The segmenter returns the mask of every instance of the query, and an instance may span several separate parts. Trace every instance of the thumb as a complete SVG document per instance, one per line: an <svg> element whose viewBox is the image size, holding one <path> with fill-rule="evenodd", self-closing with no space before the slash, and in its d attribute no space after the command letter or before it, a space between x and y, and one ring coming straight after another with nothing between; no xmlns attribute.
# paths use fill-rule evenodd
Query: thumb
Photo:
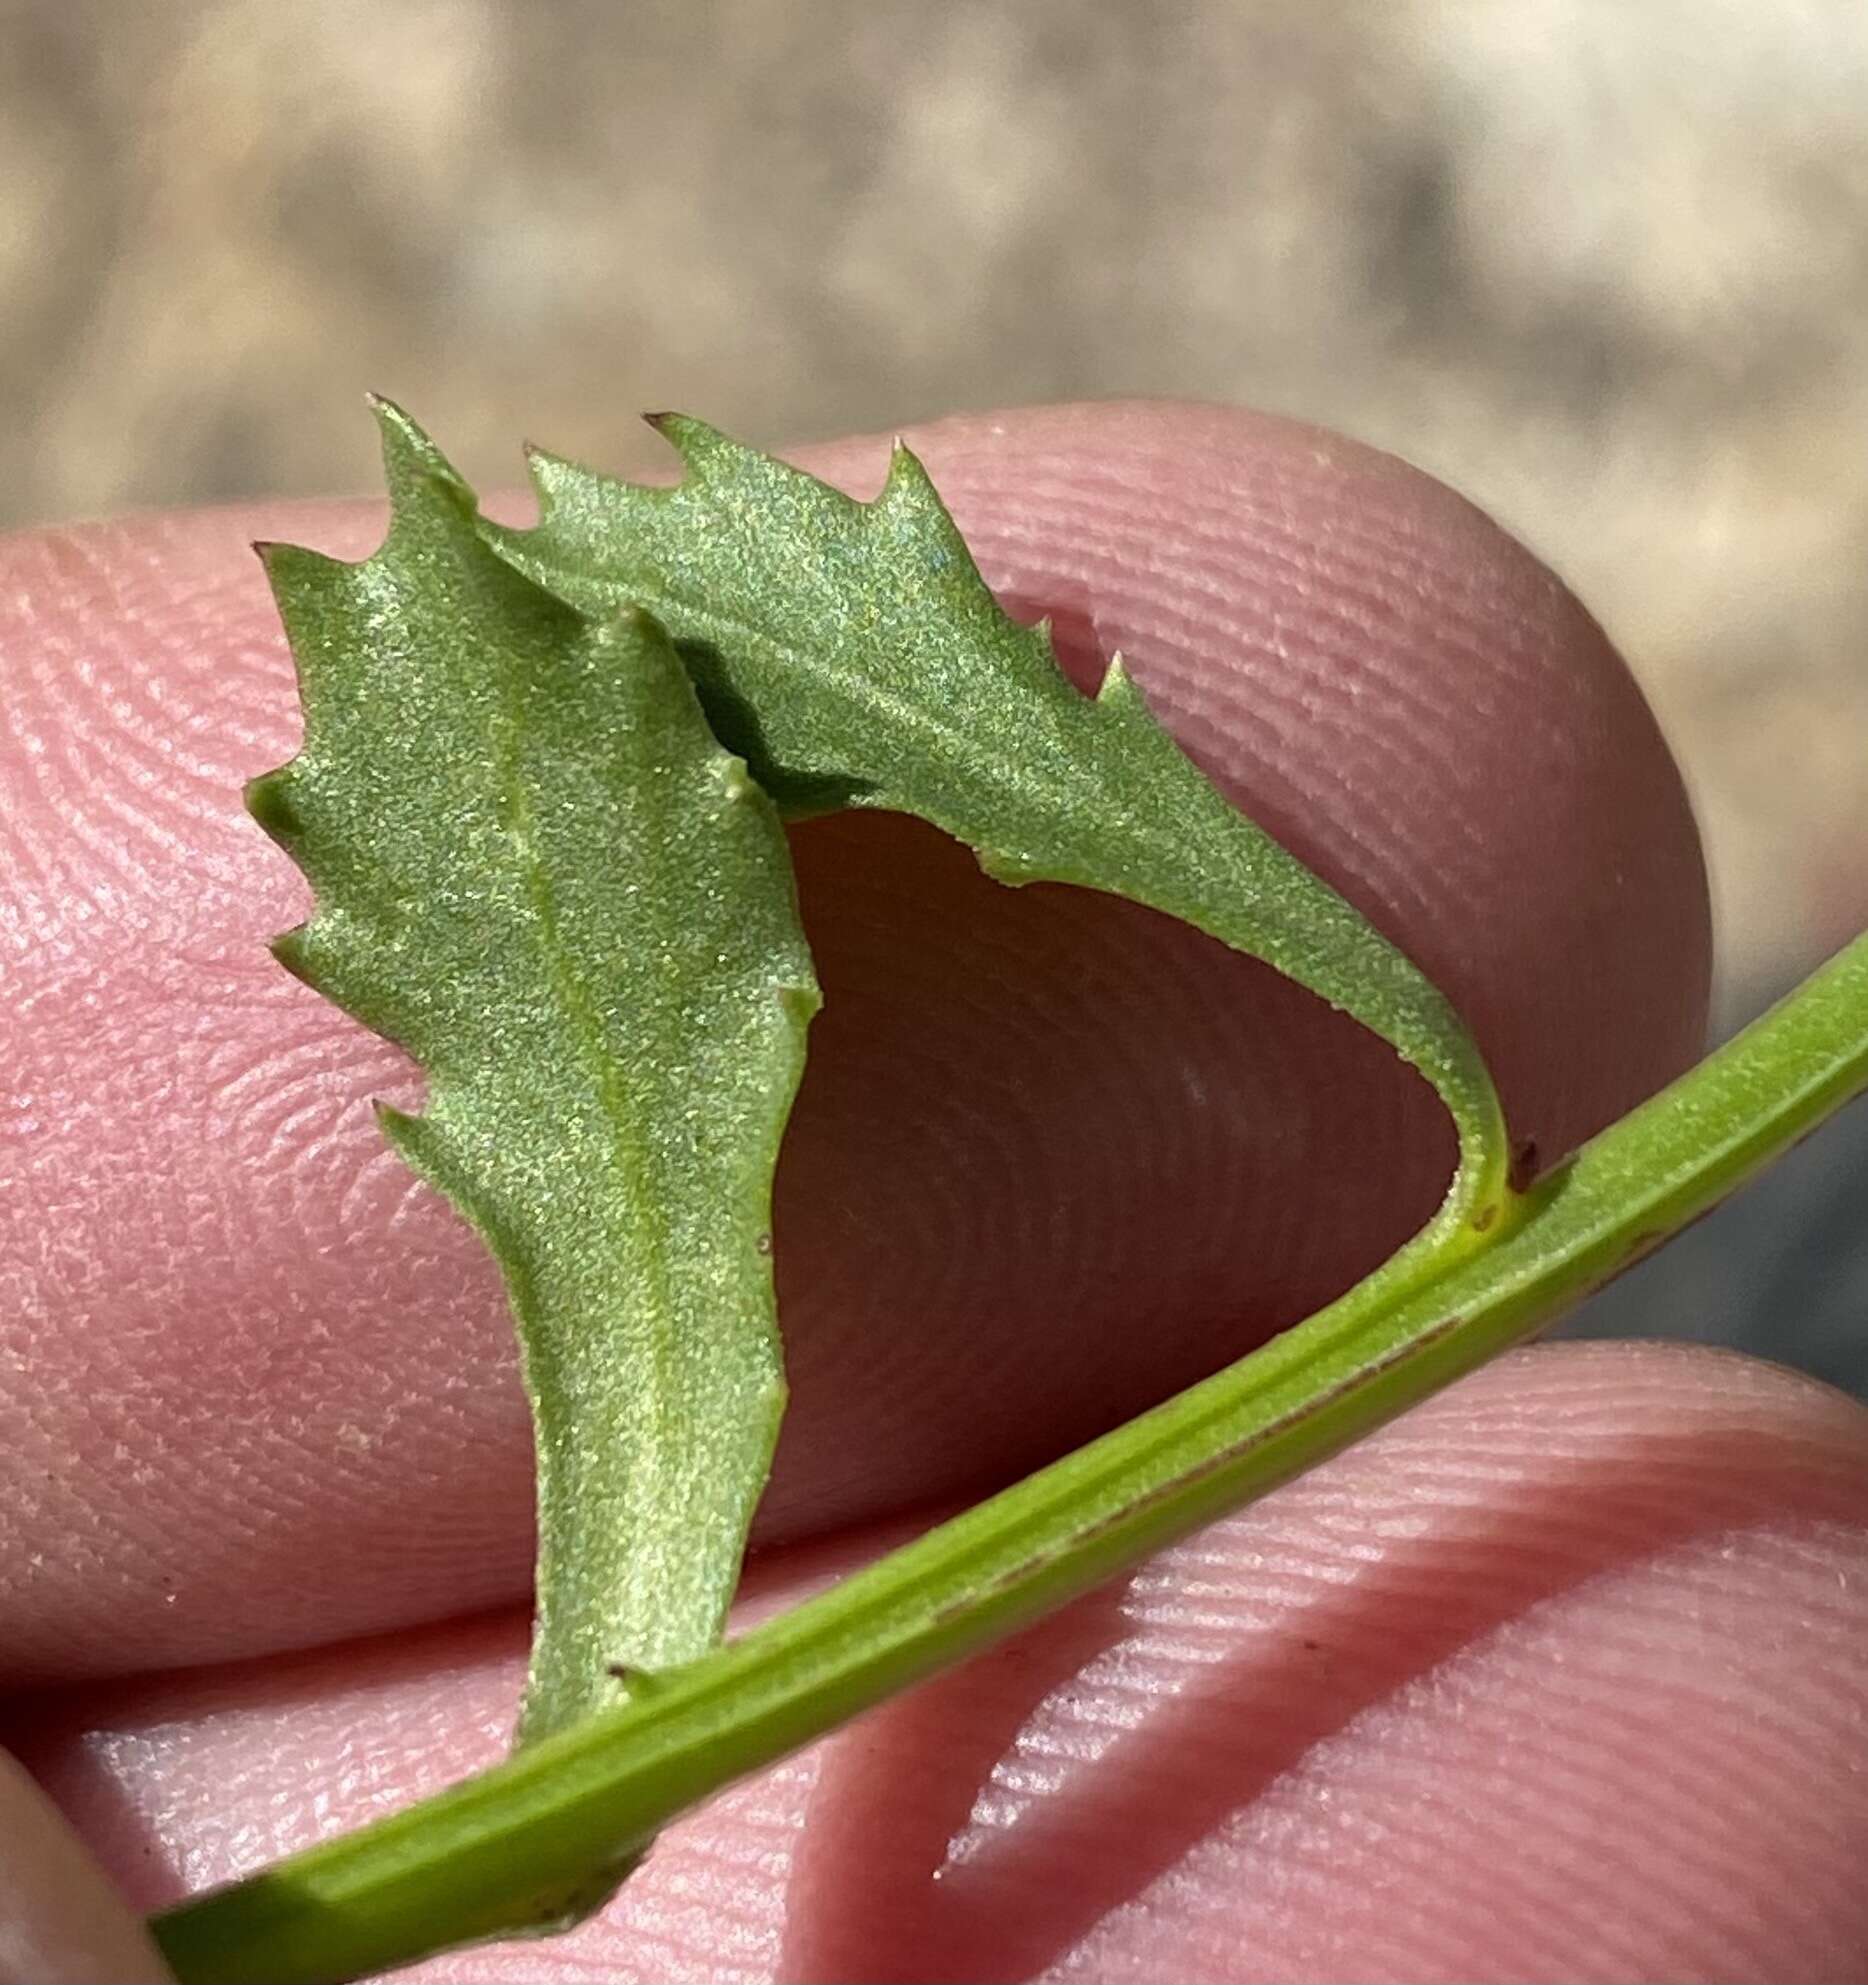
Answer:
<svg viewBox="0 0 1868 1985"><path fill-rule="evenodd" d="M160 1985L171 1978L142 1927L41 1792L12 1759L0 1753L0 1985L92 1985L104 1978L126 1985Z"/></svg>

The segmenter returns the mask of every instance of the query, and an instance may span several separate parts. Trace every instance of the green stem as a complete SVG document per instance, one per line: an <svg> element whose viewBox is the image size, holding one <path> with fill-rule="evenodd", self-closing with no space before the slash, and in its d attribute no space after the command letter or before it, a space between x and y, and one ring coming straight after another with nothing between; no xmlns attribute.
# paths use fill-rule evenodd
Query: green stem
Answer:
<svg viewBox="0 0 1868 1985"><path fill-rule="evenodd" d="M1292 1477L1536 1330L1741 1184L1868 1084L1868 939L1865 935L1733 1043L1595 1140L1519 1202L1486 1248L1403 1293L1383 1274L1235 1365L641 1694L454 1789L157 1918L155 1935L181 1980L338 1981L408 1962L438 1947L562 1918L601 1886L607 1871L684 1810L907 1686L1001 1638L1218 1515Z"/></svg>

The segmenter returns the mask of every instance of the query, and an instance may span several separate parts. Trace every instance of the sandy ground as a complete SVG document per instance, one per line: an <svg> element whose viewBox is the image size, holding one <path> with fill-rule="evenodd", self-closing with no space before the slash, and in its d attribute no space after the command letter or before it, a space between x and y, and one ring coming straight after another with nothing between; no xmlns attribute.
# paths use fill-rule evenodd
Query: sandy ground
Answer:
<svg viewBox="0 0 1868 1985"><path fill-rule="evenodd" d="M508 479L521 433L624 469L649 459L636 408L681 404L768 443L1008 401L1139 392L1254 401L1341 426L1438 471L1507 521L1572 581L1624 647L1686 763L1711 851L1722 938L1721 1023L1733 1024L1868 919L1868 16L1853 0L1346 0L1299 9L1263 0L1020 1L778 0L326 0L0 0L0 525L159 503L369 487L374 444L356 397L369 384L409 400L478 480ZM1868 1283L1830 1276L1787 1326L1784 1287L1739 1267L1738 1239L1718 1275L1651 1267L1613 1320L1765 1342L1857 1383L1868 1366ZM1861 1138L1815 1146L1818 1171L1868 1173ZM1803 1191L1771 1215L1778 1253L1800 1259ZM1845 1250L1864 1226L1861 1196L1824 1246ZM1834 1326L1807 1321L1836 1290Z"/></svg>

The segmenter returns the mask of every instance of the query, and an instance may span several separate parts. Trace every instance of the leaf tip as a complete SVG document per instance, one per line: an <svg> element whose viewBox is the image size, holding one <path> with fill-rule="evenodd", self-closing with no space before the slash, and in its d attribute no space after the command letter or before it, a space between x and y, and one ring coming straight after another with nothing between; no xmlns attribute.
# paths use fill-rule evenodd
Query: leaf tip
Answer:
<svg viewBox="0 0 1868 1985"><path fill-rule="evenodd" d="M275 938L268 947L275 961L293 977L316 989L313 983L307 952L308 925L301 924Z"/></svg>
<svg viewBox="0 0 1868 1985"><path fill-rule="evenodd" d="M643 415L647 424L670 443L690 474L701 474L713 463L735 452L736 446L726 435L704 422L683 413L665 411Z"/></svg>
<svg viewBox="0 0 1868 1985"><path fill-rule="evenodd" d="M289 764L250 780L244 789L243 800L250 817L275 841L284 842L296 834L302 826L298 810L294 802L292 768Z"/></svg>
<svg viewBox="0 0 1868 1985"><path fill-rule="evenodd" d="M441 488L470 508L476 504L475 492L424 431L397 403L382 395L371 393L365 397L378 425L387 480L393 505L399 509L408 496L424 487Z"/></svg>
<svg viewBox="0 0 1868 1985"><path fill-rule="evenodd" d="M275 590L295 576L344 569L342 562L306 547L283 541L254 540L250 547Z"/></svg>
<svg viewBox="0 0 1868 1985"><path fill-rule="evenodd" d="M1125 709L1133 706L1146 712L1147 706L1121 652L1117 651L1110 656L1095 698L1097 704Z"/></svg>
<svg viewBox="0 0 1868 1985"><path fill-rule="evenodd" d="M431 1125L425 1117L403 1110L381 1098L373 1098L371 1104L372 1114L381 1133L396 1152L420 1174L427 1178L434 1154L431 1139Z"/></svg>
<svg viewBox="0 0 1868 1985"><path fill-rule="evenodd" d="M274 540L252 540L250 547L276 600L280 599L289 574L289 558L295 547Z"/></svg>
<svg viewBox="0 0 1868 1985"><path fill-rule="evenodd" d="M899 433L893 441L884 482L876 500L877 504L926 502L930 497L937 506L941 501L923 462Z"/></svg>
<svg viewBox="0 0 1868 1985"><path fill-rule="evenodd" d="M544 523L557 507L561 488L576 472L571 462L541 445L528 441L523 444L522 453L526 474L538 503L538 523ZM509 538L520 534L509 527L494 524L489 521L482 526L497 535Z"/></svg>
<svg viewBox="0 0 1868 1985"><path fill-rule="evenodd" d="M730 752L723 752L714 760L715 774L721 793L729 805L744 803L760 796L761 790L751 776L743 758Z"/></svg>
<svg viewBox="0 0 1868 1985"><path fill-rule="evenodd" d="M823 994L814 979L784 981L778 985L776 995L781 1010L790 1022L801 1027L808 1026L823 1006Z"/></svg>
<svg viewBox="0 0 1868 1985"><path fill-rule="evenodd" d="M1010 888L1018 888L1045 878L1045 867L1039 859L1011 851L983 848L976 851L976 859L982 872L995 882Z"/></svg>

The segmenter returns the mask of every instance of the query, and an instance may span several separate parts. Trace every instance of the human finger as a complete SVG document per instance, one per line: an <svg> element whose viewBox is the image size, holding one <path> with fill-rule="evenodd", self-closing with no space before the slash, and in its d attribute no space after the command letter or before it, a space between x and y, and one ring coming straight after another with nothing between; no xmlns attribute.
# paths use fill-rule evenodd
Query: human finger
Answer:
<svg viewBox="0 0 1868 1985"><path fill-rule="evenodd" d="M170 1977L142 1926L42 1792L11 1758L0 1752L0 1985L94 1985L100 1978L132 1985L156 1985Z"/></svg>

